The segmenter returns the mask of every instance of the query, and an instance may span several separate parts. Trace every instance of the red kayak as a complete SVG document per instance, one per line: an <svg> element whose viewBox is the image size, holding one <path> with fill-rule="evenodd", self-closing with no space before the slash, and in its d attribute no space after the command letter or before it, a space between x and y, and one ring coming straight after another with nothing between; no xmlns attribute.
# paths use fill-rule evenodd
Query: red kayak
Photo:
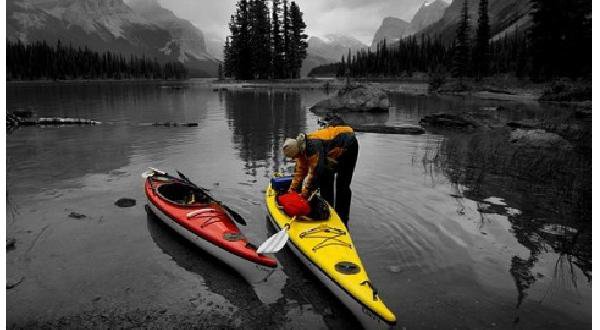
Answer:
<svg viewBox="0 0 600 330"><path fill-rule="evenodd" d="M145 186L146 195L149 201L149 207L160 219L191 242L230 265L234 267L241 262L250 261L257 264L270 267L277 267L277 261L269 256L261 255L256 252L256 247L249 243L234 222L230 213L217 201L212 198L202 189L193 184L184 176L180 174L183 179L172 177L162 171L154 170L145 174L146 179Z"/></svg>

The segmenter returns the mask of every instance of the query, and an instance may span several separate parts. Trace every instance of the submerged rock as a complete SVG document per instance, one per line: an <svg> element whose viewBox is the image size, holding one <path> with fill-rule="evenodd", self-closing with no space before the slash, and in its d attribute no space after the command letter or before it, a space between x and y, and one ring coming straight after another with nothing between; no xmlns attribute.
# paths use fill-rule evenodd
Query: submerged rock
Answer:
<svg viewBox="0 0 600 330"><path fill-rule="evenodd" d="M16 239L12 238L7 238L6 243L6 249L9 250L14 250L16 246Z"/></svg>
<svg viewBox="0 0 600 330"><path fill-rule="evenodd" d="M359 86L349 86L339 91L337 95L329 99L318 102L314 106L310 108L311 111L319 114L341 112L385 112L389 111L390 103L388 96L384 90L370 86L357 85Z"/></svg>
<svg viewBox="0 0 600 330"><path fill-rule="evenodd" d="M506 126L512 128L518 128L527 129L538 128L541 124L539 120L531 119L522 119L524 120L517 121L513 121L507 122Z"/></svg>
<svg viewBox="0 0 600 330"><path fill-rule="evenodd" d="M16 287L22 283L24 281L25 277L23 276L21 276L19 280L9 279L7 279L6 284L6 289L12 289Z"/></svg>
<svg viewBox="0 0 600 330"><path fill-rule="evenodd" d="M81 219L86 217L86 215L76 212L72 211L74 212L70 212L69 217L76 219Z"/></svg>
<svg viewBox="0 0 600 330"><path fill-rule="evenodd" d="M131 207L136 205L136 200L134 199L126 198L122 198L113 203L117 206L122 207Z"/></svg>
<svg viewBox="0 0 600 330"><path fill-rule="evenodd" d="M419 126L411 125L396 126L376 125L351 125L355 132L371 133L386 134L402 134L415 135L422 134L425 132L423 128Z"/></svg>
<svg viewBox="0 0 600 330"><path fill-rule="evenodd" d="M420 121L421 124L441 128L464 128L468 129L473 128L478 128L480 125L467 114L458 114L440 113L436 113L431 115L423 117Z"/></svg>
<svg viewBox="0 0 600 330"><path fill-rule="evenodd" d="M198 127L198 123L190 122L192 123L186 123L168 122L156 122L151 124L153 125L151 126L158 127Z"/></svg>
<svg viewBox="0 0 600 330"><path fill-rule="evenodd" d="M559 135L555 133L551 133L546 131L542 129L517 129L511 132L510 139L512 143L516 143L524 146L535 147L552 147L571 148L571 144Z"/></svg>

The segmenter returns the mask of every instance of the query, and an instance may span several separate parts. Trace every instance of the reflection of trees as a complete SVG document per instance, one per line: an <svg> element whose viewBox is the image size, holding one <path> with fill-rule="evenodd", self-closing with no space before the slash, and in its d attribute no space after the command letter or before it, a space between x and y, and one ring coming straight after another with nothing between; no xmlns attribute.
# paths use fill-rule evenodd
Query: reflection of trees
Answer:
<svg viewBox="0 0 600 330"><path fill-rule="evenodd" d="M276 172L282 163L283 157L280 149L285 137L294 137L306 130L306 112L301 106L301 97L297 92L274 91L227 91L220 95L220 100L224 99L226 115L233 133L233 141L240 150L240 156L249 169L256 169L258 162L264 162Z"/></svg>
<svg viewBox="0 0 600 330"><path fill-rule="evenodd" d="M578 267L591 282L591 154L581 150L587 150L576 145L574 149L536 149L517 146L508 142L508 131L498 130L481 133L448 135L439 147L437 156L433 158L454 186L463 185L469 189L460 193L471 200L482 201L490 196L501 196L508 204L521 210L518 214L508 212L503 208L480 209L481 212L505 213L512 226L512 230L518 242L529 250L530 256L524 259L518 256L512 256L510 272L514 279L518 291L517 308L526 296L526 291L536 280L538 275L531 272L542 252L553 251L559 255L559 261L556 265L555 273L565 271L572 276L571 280L575 286L576 282L573 266Z"/></svg>

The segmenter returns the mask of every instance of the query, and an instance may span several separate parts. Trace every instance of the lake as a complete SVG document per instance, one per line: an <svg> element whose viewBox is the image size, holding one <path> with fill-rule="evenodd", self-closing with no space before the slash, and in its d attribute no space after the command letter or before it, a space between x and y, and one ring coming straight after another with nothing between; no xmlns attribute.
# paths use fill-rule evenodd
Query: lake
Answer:
<svg viewBox="0 0 600 330"><path fill-rule="evenodd" d="M261 278L239 274L186 242L146 212L142 173L150 166L170 171L179 170L244 217L249 225L241 228L250 241L259 244L274 232L267 223L263 192L274 172L289 171L294 164L284 159L280 150L285 138L318 128L318 118L305 108L329 96L321 90L254 90L214 91L205 80L182 82L125 82L8 84L7 111L30 110L41 116L82 117L103 122L93 127L24 127L7 134L7 236L16 239L15 249L7 251L7 280L16 287L7 290L7 326L155 326L218 326L256 328L351 328L357 325L349 311L286 249L276 255L281 266ZM360 149L352 185L353 195L349 227L358 252L381 297L398 316L398 328L590 328L592 319L591 245L591 147L576 145L558 157L553 150L537 150L535 159L502 156L506 132L465 133L430 131L422 135L388 135L357 133ZM357 116L358 123L416 124L423 116L437 112L479 111L480 107L503 106L498 116L508 120L560 118L575 111L566 107L446 96L418 96L391 94L392 111L386 115ZM197 122L199 127L153 127L150 122ZM114 204L119 198L134 198L137 204L123 209ZM586 128L589 122L575 123Z"/></svg>

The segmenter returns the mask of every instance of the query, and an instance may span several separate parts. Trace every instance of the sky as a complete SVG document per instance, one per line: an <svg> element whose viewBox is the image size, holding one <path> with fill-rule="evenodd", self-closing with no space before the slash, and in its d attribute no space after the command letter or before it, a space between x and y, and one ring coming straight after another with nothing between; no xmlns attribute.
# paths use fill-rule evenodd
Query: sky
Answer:
<svg viewBox="0 0 600 330"><path fill-rule="evenodd" d="M322 37L328 34L342 34L354 37L370 46L373 37L384 17L391 16L401 18L409 21L425 0L295 0L304 14L304 20L307 25L307 34ZM236 0L159 0L162 6L171 10L181 18L187 19L203 31L208 38L224 38L228 33L228 24L230 15L234 13Z"/></svg>

